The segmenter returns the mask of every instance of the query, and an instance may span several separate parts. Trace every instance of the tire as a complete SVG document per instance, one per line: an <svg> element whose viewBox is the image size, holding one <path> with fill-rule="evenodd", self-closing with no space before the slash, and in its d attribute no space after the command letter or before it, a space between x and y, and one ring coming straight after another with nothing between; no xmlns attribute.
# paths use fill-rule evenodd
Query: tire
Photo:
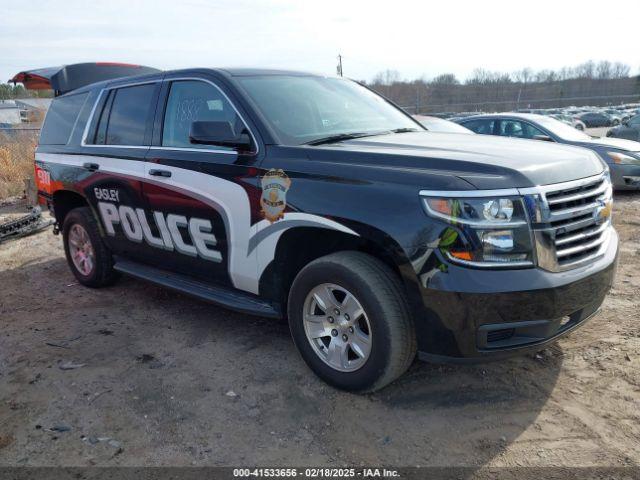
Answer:
<svg viewBox="0 0 640 480"><path fill-rule="evenodd" d="M100 235L97 223L89 207L80 207L72 210L65 217L62 230L65 255L70 268L79 283L88 287L97 288L110 285L120 276L113 268L113 259L111 253L107 248ZM90 262L74 259L72 253L78 249L72 243L78 244L78 238L82 239L80 243L84 247L81 252L83 259L92 258Z"/></svg>
<svg viewBox="0 0 640 480"><path fill-rule="evenodd" d="M288 300L288 313L289 325L294 342L303 359L319 378L337 388L360 393L371 392L383 388L404 373L414 360L417 348L415 330L403 288L397 275L384 263L372 256L354 251L345 251L331 254L311 262L301 270L293 281ZM312 292L318 292L324 300L333 297L334 304L323 309ZM339 352L347 351L346 355L340 355L338 367L329 363L339 358L331 354L338 350L338 343L344 347ZM356 318L348 318L347 312L356 310L364 312ZM360 343L366 346L364 338L368 338L368 348L361 348ZM312 323L305 318L314 318ZM338 313L334 308L344 310ZM316 336L327 335L320 338L312 338Z"/></svg>

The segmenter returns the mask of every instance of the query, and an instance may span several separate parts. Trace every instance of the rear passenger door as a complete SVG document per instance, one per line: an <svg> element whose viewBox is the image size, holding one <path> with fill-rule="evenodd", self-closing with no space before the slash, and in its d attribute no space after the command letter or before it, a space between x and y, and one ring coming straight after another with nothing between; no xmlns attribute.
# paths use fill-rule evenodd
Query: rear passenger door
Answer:
<svg viewBox="0 0 640 480"><path fill-rule="evenodd" d="M248 242L252 222L257 216L258 195L256 191L257 179L258 146L256 138L221 84L212 79L195 77L191 78L165 78L155 119L153 144L147 156L144 193L155 222L152 232L158 239L157 257L162 268L210 283L237 288L256 293L256 250L249 249ZM235 132L249 134L253 140L251 150L240 152L228 147L193 144L189 141L189 132L193 121L228 121Z"/></svg>
<svg viewBox="0 0 640 480"><path fill-rule="evenodd" d="M159 81L132 85L120 85L103 89L97 102L82 142L82 149L84 166L90 172L82 186L86 197L96 213L101 223L105 241L114 253L132 259L139 260L147 257L150 246L144 241L146 224L144 213L147 206L141 189L145 174L144 161L151 141L154 114L161 85Z"/></svg>

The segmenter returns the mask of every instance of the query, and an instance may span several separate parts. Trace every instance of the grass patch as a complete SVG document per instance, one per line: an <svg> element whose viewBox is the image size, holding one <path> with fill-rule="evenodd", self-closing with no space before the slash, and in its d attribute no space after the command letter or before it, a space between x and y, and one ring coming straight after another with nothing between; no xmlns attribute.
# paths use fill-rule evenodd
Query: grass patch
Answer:
<svg viewBox="0 0 640 480"><path fill-rule="evenodd" d="M25 179L32 179L34 174L34 154L37 142L37 136L27 132L14 135L9 135L0 133L0 199L4 199L8 197L19 195L24 191L25 183Z"/></svg>

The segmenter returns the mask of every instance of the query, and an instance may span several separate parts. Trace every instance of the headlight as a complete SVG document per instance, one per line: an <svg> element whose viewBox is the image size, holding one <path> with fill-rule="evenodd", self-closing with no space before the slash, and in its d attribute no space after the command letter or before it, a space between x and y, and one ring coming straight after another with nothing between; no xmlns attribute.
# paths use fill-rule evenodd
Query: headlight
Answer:
<svg viewBox="0 0 640 480"><path fill-rule="evenodd" d="M607 152L607 154L612 161L616 164L633 164L640 165L640 159L630 155L624 153L618 152Z"/></svg>
<svg viewBox="0 0 640 480"><path fill-rule="evenodd" d="M486 195L491 192L473 192L477 197L448 198L439 195L434 197L428 192L421 192L426 212L431 216L444 220L451 225L442 232L438 248L451 261L477 267L524 267L533 265L532 243L529 225L522 198L518 196L491 197Z"/></svg>

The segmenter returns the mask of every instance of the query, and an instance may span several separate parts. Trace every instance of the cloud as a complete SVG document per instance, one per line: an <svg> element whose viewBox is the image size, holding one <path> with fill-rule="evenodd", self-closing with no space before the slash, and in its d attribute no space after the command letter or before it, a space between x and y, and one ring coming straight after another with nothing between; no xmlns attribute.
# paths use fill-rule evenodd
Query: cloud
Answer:
<svg viewBox="0 0 640 480"><path fill-rule="evenodd" d="M11 14L0 17L0 79L5 79L22 69L84 61L107 60L137 63L168 69L196 66L249 66L296 69L334 74L338 53L342 53L345 75L368 80L377 72L386 69L397 69L405 78L432 77L443 72L451 72L464 77L477 67L493 70L512 71L527 66L535 69L558 68L594 58L626 62L638 69L636 31L628 25L628 19L640 17L640 3L635 0L619 0L614 8L603 8L601 1L583 1L579 9L571 2L540 0L527 11L511 1L480 2L469 0L450 2L403 1L393 2L329 0L319 1L277 0L191 0L180 2L169 0L116 0L92 3L90 8L81 0L35 0L11 3Z"/></svg>

